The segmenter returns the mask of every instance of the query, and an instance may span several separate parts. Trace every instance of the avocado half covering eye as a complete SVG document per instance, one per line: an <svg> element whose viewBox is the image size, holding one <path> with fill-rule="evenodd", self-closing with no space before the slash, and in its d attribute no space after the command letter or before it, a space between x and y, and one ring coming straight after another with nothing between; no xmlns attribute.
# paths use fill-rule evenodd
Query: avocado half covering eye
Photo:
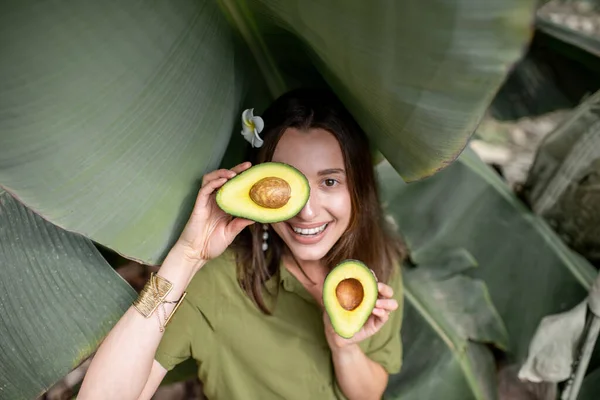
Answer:
<svg viewBox="0 0 600 400"><path fill-rule="evenodd" d="M309 199L310 187L307 179L299 170L285 163L273 162L266 162L255 165L229 180L217 191L216 198L217 205L228 214L262 223L271 223L284 221L293 217L299 213Z"/></svg>
<svg viewBox="0 0 600 400"><path fill-rule="evenodd" d="M345 260L336 266L326 277L323 289L323 302L332 324L333 328L338 335L345 338L351 338L361 329L371 314L378 297L377 281L372 271L363 263L357 260Z"/></svg>

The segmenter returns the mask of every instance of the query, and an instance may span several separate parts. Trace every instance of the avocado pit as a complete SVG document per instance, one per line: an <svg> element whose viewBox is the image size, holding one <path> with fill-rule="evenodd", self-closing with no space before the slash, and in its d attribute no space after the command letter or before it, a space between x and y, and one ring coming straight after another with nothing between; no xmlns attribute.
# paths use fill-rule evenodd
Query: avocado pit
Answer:
<svg viewBox="0 0 600 400"><path fill-rule="evenodd" d="M348 278L343 280L337 285L336 290L336 296L341 307L347 311L351 311L355 309L362 303L364 296L364 290L362 284L356 279L352 278Z"/></svg>
<svg viewBox="0 0 600 400"><path fill-rule="evenodd" d="M288 182L283 179L276 177L265 177L256 182L250 189L249 195L253 202L262 207L273 209L281 208L287 204L291 197L291 187Z"/></svg>

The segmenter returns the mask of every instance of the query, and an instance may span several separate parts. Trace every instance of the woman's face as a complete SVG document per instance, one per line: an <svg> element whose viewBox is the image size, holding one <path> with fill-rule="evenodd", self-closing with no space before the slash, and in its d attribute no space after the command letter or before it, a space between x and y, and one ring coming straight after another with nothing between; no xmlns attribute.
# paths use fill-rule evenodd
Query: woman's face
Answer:
<svg viewBox="0 0 600 400"><path fill-rule="evenodd" d="M276 147L272 161L286 163L301 171L308 179L311 191L309 199L305 206L295 217L283 222L272 224L273 228L286 244L297 259L304 261L313 261L322 259L347 229L351 215L351 200L346 175L342 151L336 139L330 132L319 128L302 131L289 127L281 137Z"/></svg>

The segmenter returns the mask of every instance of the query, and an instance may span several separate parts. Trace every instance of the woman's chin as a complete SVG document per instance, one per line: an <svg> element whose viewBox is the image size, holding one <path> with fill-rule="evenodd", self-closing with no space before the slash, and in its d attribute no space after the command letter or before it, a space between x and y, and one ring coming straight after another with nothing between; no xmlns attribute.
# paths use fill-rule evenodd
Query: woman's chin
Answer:
<svg viewBox="0 0 600 400"><path fill-rule="evenodd" d="M293 247L288 246L291 252L297 260L301 262L304 261L318 261L322 259L327 253L328 249L324 249L318 248L322 246L316 246L309 248L304 247L298 248L298 246L291 246Z"/></svg>
<svg viewBox="0 0 600 400"><path fill-rule="evenodd" d="M331 247L325 244L325 240L314 244L301 244L291 238L287 237L284 241L289 250L295 258L299 261L318 261L326 256Z"/></svg>

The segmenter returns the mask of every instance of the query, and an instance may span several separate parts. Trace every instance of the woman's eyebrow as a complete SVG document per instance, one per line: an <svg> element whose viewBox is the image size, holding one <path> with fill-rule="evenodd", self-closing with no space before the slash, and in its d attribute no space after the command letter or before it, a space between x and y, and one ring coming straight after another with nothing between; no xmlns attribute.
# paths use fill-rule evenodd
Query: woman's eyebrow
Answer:
<svg viewBox="0 0 600 400"><path fill-rule="evenodd" d="M331 169L327 169L319 171L318 174L319 176L337 174L345 174L345 170L341 168L333 168Z"/></svg>

